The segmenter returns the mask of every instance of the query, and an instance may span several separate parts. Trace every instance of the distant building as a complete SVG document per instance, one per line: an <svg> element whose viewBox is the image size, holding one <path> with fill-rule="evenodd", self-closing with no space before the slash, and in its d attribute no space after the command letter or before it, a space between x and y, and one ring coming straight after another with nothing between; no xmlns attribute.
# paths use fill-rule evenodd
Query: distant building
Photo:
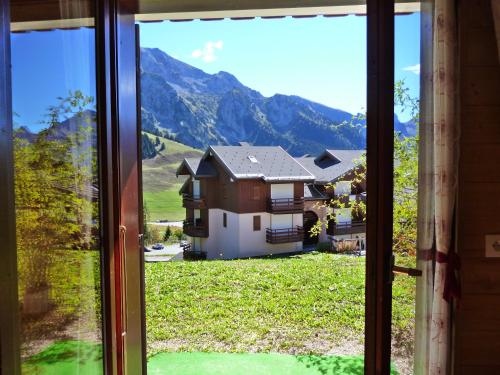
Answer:
<svg viewBox="0 0 500 375"><path fill-rule="evenodd" d="M315 157L309 156L304 156L296 159L300 164L315 176L314 182L306 184L304 194L305 201L304 210L304 228L305 236L304 243L308 245L320 242L326 242L333 238L337 240L348 239L358 239L360 250L366 250L365 238L366 224L363 218L352 211L348 204L346 208L339 208L333 209L336 221L330 220L327 227L323 226L319 236L310 236L310 229L320 218L322 222L326 221L328 203L335 197L342 197L349 203L358 200L366 200L366 180L354 182L356 172L360 166L360 161L366 150L324 150L321 154Z"/></svg>
<svg viewBox="0 0 500 375"><path fill-rule="evenodd" d="M334 194L325 187L328 182L339 182L347 192L351 183L346 179L356 166L353 160L356 155L361 155L363 151L326 151L317 158L310 157L294 158L279 146L252 146L242 142L241 146L210 146L201 158L184 159L177 171L177 175L189 175L180 192L183 197L183 206L187 209L183 228L186 235L190 237L189 251L211 259L227 259L301 251L305 244L329 240L328 235L352 235L346 227L353 224L350 212L337 213L337 224L314 240L309 234L311 223L324 215L315 205L329 199Z"/></svg>

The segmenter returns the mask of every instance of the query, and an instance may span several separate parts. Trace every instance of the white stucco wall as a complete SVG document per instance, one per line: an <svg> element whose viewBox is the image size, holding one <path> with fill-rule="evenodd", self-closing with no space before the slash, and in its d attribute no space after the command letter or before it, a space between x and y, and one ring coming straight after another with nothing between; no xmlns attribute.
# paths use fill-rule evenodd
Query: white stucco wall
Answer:
<svg viewBox="0 0 500 375"><path fill-rule="evenodd" d="M266 228L271 228L271 215L265 212L242 214L237 214L232 212L219 209L209 209L209 237L202 240L202 251L207 253L207 259L229 259L300 251L302 250L302 242L279 244L270 244L266 242ZM301 213L297 214L289 215L292 227L303 225L303 217ZM253 230L253 217L257 215L261 216L261 228L258 232ZM223 215L224 211L227 215L227 227L223 227Z"/></svg>
<svg viewBox="0 0 500 375"><path fill-rule="evenodd" d="M209 209L208 215L209 217L209 237L204 239L203 251L207 253L207 259L229 259L238 257L239 235L240 219L238 214L232 212L219 209ZM223 227L223 213L226 213L227 217L227 226Z"/></svg>

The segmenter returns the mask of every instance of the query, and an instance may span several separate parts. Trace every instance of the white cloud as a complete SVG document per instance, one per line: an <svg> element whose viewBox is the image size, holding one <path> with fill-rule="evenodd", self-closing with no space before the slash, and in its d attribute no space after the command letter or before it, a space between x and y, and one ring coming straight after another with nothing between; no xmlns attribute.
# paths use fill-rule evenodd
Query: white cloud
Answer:
<svg viewBox="0 0 500 375"><path fill-rule="evenodd" d="M408 66L406 67L401 70L408 71L417 75L420 75L420 64L414 64L416 65Z"/></svg>
<svg viewBox="0 0 500 375"><path fill-rule="evenodd" d="M206 42L203 48L192 51L191 57L196 59L201 58L205 62L209 63L214 61L218 58L215 54L216 50L221 50L223 47L223 42L224 41L220 40L215 42L211 41Z"/></svg>

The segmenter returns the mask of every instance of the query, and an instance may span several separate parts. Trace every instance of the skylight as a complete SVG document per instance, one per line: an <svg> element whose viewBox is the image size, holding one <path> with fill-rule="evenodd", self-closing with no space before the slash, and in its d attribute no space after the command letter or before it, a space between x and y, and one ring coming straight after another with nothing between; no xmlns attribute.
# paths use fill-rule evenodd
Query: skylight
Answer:
<svg viewBox="0 0 500 375"><path fill-rule="evenodd" d="M252 163L258 163L258 161L255 156L251 155L249 155L248 158Z"/></svg>

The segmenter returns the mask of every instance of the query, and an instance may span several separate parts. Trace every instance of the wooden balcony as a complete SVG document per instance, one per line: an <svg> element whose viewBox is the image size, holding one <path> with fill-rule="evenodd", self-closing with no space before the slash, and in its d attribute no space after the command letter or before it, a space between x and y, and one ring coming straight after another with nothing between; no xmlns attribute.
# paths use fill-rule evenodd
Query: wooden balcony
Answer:
<svg viewBox="0 0 500 375"><path fill-rule="evenodd" d="M304 236L304 232L303 227L297 226L295 228L275 229L266 228L266 243L277 244L286 243L299 242L303 241Z"/></svg>
<svg viewBox="0 0 500 375"><path fill-rule="evenodd" d="M188 242L184 244L181 244L181 248L183 249L183 259L186 260L191 260L206 259L206 254L201 252L195 251L191 244L191 243Z"/></svg>
<svg viewBox="0 0 500 375"><path fill-rule="evenodd" d="M196 237L208 237L208 229L207 225L205 225L201 219L193 220L195 219L188 219L183 221L183 231L187 236Z"/></svg>
<svg viewBox="0 0 500 375"><path fill-rule="evenodd" d="M282 214L299 213L303 212L304 208L304 198L281 198L277 199L268 199L267 212L274 214Z"/></svg>
<svg viewBox="0 0 500 375"><path fill-rule="evenodd" d="M192 195L188 194L183 194L183 207L190 209L205 209L206 207L206 202L204 198L200 197L193 197Z"/></svg>
<svg viewBox="0 0 500 375"><path fill-rule="evenodd" d="M366 222L362 221L354 221L350 223L342 223L336 224L332 223L328 225L327 234L332 236L339 235L346 235L353 234L362 233L366 232Z"/></svg>

